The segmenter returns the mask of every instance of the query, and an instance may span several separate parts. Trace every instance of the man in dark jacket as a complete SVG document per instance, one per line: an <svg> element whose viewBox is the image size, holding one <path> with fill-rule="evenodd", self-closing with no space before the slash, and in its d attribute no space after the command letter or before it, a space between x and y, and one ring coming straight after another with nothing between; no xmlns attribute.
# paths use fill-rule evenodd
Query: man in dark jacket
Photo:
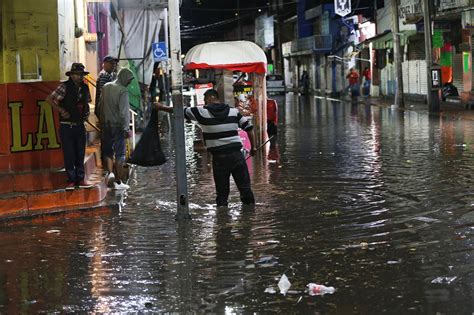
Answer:
<svg viewBox="0 0 474 315"><path fill-rule="evenodd" d="M67 175L67 181L66 190L71 190L76 187L87 188L93 186L85 181L84 161L86 144L86 132L84 124L89 115L89 103L91 99L88 86L83 82L85 74L89 74L82 63L73 63L70 70L66 74L70 79L60 84L57 89L45 99L49 103L60 113L60 128L59 132L64 156L64 162Z"/></svg>
<svg viewBox="0 0 474 315"><path fill-rule="evenodd" d="M187 120L196 121L202 130L205 144L208 151L212 153L213 159L213 174L217 197L216 202L218 207L228 205L228 198L230 190L229 178L231 174L240 192L240 198L243 204L255 204L254 194L251 189L250 177L245 159L241 151L242 147L242 142L238 133L238 127L247 132L251 145L251 155L255 153L254 139L252 131L253 127L249 121L235 108L231 108L226 104L220 103L218 91L211 89L204 93L205 106L191 107L186 108L184 114ZM173 109L160 103L156 104L157 109L172 113Z"/></svg>

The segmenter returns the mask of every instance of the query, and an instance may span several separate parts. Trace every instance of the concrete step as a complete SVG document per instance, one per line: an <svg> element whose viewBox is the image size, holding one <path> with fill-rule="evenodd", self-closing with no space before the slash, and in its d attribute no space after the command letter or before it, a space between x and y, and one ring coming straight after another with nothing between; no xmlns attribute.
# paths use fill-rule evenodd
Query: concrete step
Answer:
<svg viewBox="0 0 474 315"><path fill-rule="evenodd" d="M86 148L86 157L84 163L85 167L86 179L95 186L81 189L77 188L73 190L65 190L66 184L66 175L64 169L55 169L4 173L0 174L0 218L17 217L27 217L43 213L47 213L54 209L65 209L73 207L79 207L88 208L101 202L105 197L107 193L107 188L104 179L100 161L100 146L97 142Z"/></svg>
<svg viewBox="0 0 474 315"><path fill-rule="evenodd" d="M50 209L77 206L91 205L99 202L105 198L107 192L107 188L104 182L95 182L93 187L89 188L69 190L62 189L37 191L33 192L14 193L2 194L0 197L0 218L15 215L27 216L36 211L47 211Z"/></svg>
<svg viewBox="0 0 474 315"><path fill-rule="evenodd" d="M43 170L19 172L0 173L0 194L16 192L27 192L47 190L53 190L63 188L65 187L67 177L64 169L51 169L49 170ZM100 161L93 147L87 149L84 164L85 166L86 180L94 173L96 168L101 168Z"/></svg>

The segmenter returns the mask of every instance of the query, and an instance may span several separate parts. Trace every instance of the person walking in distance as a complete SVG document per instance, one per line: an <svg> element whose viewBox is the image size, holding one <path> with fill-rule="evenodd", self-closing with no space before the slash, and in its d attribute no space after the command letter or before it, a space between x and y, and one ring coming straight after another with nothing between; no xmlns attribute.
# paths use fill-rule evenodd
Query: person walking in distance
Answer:
<svg viewBox="0 0 474 315"><path fill-rule="evenodd" d="M278 112L278 108L276 100L268 98L267 99L267 104L266 108L267 112L267 133L268 137L271 137L277 135Z"/></svg>
<svg viewBox="0 0 474 315"><path fill-rule="evenodd" d="M86 130L84 124L89 115L89 103L91 99L88 86L84 82L84 75L89 74L82 63L73 63L70 70L65 74L70 78L62 83L48 96L46 100L55 109L60 113L60 127L59 132L64 158L64 163L67 176L66 190L72 190L78 187L86 189L93 186L85 180L84 162L86 143Z"/></svg>
<svg viewBox="0 0 474 315"><path fill-rule="evenodd" d="M308 94L309 90L309 86L310 84L309 79L309 75L307 71L305 70L304 70L301 76L300 83L300 89L301 93L305 95Z"/></svg>
<svg viewBox="0 0 474 315"><path fill-rule="evenodd" d="M216 203L218 207L224 207L228 205L228 198L230 191L230 175L232 175L240 193L240 198L243 204L251 205L255 203L255 199L251 187L250 177L245 159L241 151L242 147L242 142L238 134L238 127L247 132L251 145L250 155L254 155L255 151L254 139L252 131L253 127L249 121L235 108L231 108L226 104L220 103L218 91L209 88L204 94L205 107L191 107L185 108L184 112L185 118L198 123L203 132L203 136L207 150L212 154L212 159L213 175L216 192ZM156 108L172 114L173 108L162 104L158 102Z"/></svg>
<svg viewBox="0 0 474 315"><path fill-rule="evenodd" d="M360 93L359 92L359 75L355 69L356 68L351 68L349 74L345 77L348 79L349 83L349 87L352 97L358 97Z"/></svg>
<svg viewBox="0 0 474 315"><path fill-rule="evenodd" d="M363 90L364 96L368 97L369 96L370 96L371 75L371 72L369 67L365 67L363 72L362 75L364 79Z"/></svg>
<svg viewBox="0 0 474 315"><path fill-rule="evenodd" d="M113 187L118 190L128 189L130 186L124 183L124 167L126 151L125 140L129 135L130 114L129 111L129 99L127 86L131 83L134 78L133 73L128 69L125 68L120 70L115 81L105 84L103 88L100 100L100 121L102 133L102 149L104 154L106 171L107 171L106 180L108 185ZM115 165L116 174L112 173Z"/></svg>

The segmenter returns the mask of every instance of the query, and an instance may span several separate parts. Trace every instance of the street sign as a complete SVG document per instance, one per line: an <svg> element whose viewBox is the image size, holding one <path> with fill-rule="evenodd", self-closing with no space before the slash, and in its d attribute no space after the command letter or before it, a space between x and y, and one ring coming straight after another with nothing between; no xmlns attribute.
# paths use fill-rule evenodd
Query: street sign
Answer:
<svg viewBox="0 0 474 315"><path fill-rule="evenodd" d="M160 42L156 43L152 43L152 47L153 59L155 62L163 61L167 61L168 60L167 51L166 42Z"/></svg>
<svg viewBox="0 0 474 315"><path fill-rule="evenodd" d="M334 0L335 9L335 13L343 17L347 15L351 12L351 0Z"/></svg>

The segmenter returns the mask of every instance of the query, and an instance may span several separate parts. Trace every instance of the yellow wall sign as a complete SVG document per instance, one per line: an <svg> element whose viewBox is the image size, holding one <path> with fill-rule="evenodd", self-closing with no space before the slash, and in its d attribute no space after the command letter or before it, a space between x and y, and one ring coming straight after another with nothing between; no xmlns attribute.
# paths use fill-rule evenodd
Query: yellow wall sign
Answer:
<svg viewBox="0 0 474 315"><path fill-rule="evenodd" d="M11 112L11 130L12 140L11 151L12 153L16 152L35 151L46 149L55 149L60 148L57 138L57 136L52 108L50 104L44 101L40 101L36 104L39 106L39 114L36 123L36 130L33 132L23 132L21 127L31 127L31 123L35 123L34 119L27 122L22 122L21 110L23 106L23 102L10 102L8 105Z"/></svg>

